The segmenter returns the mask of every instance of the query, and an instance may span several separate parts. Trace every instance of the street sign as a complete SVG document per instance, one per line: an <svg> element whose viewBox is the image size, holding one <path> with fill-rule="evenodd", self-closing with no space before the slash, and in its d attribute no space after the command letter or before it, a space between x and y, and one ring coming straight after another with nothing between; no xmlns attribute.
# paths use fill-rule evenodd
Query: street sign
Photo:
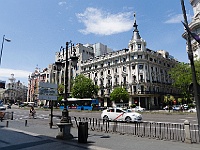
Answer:
<svg viewBox="0 0 200 150"><path fill-rule="evenodd" d="M39 83L39 97L37 97L41 100L57 100L57 84L50 83L40 82Z"/></svg>

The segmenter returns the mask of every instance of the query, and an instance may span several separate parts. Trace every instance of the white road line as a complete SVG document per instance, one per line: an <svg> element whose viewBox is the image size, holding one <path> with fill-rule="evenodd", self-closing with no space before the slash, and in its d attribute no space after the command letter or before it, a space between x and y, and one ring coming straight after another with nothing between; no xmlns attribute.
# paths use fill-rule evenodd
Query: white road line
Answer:
<svg viewBox="0 0 200 150"><path fill-rule="evenodd" d="M101 147L95 146L88 146L89 149L96 150L112 150L110 149Z"/></svg>

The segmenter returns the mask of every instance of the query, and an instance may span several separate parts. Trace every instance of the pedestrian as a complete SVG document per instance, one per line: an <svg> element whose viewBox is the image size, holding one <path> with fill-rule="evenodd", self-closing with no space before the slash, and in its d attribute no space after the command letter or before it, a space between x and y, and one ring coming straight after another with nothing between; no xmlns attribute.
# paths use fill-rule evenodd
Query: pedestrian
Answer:
<svg viewBox="0 0 200 150"><path fill-rule="evenodd" d="M33 106L31 106L30 111L30 116L33 116L33 118L36 112Z"/></svg>

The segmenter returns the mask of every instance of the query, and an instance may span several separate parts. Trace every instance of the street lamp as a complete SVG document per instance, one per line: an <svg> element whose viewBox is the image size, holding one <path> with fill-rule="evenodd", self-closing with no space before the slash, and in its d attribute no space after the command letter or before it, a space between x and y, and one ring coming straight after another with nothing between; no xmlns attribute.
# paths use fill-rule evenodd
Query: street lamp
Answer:
<svg viewBox="0 0 200 150"><path fill-rule="evenodd" d="M0 66L1 64L2 54L3 50L4 40L8 42L12 42L10 41L12 40L5 38L5 35L3 35L3 39L2 44L0 56Z"/></svg>
<svg viewBox="0 0 200 150"><path fill-rule="evenodd" d="M68 72L69 72L68 70L69 66L68 53L69 44L72 42L70 41L71 42L66 42L66 51L65 55L66 53L65 57L66 55L65 62L65 97L63 101L64 103L64 108L62 112L62 117L60 122L63 123L69 123L71 122L71 118L69 116L68 110L66 105L68 96ZM70 57L71 63L72 61L72 66L74 67L76 66L78 61L78 57L76 55L76 51L74 47L75 46L71 44L71 50L73 53L74 54Z"/></svg>
<svg viewBox="0 0 200 150"><path fill-rule="evenodd" d="M200 89L198 83L197 84L196 73L194 63L193 53L192 48L191 41L191 37L190 32L189 34L187 30L187 36L188 52L188 57L190 61L191 68L192 74L193 88L194 92L194 96L196 103L197 115L199 135L200 135L200 97L198 93L198 92ZM181 0L181 2L183 14L185 24L188 26L188 23L186 13L184 2L184 0Z"/></svg>

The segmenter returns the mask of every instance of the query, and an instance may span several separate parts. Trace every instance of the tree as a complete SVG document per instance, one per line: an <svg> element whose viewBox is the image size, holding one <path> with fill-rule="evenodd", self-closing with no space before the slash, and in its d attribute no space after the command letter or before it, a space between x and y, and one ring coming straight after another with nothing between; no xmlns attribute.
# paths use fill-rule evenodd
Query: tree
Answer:
<svg viewBox="0 0 200 150"><path fill-rule="evenodd" d="M170 112L170 108L172 104L172 103L175 99L174 96L168 94L164 96L164 102L167 104L169 112Z"/></svg>
<svg viewBox="0 0 200 150"><path fill-rule="evenodd" d="M72 97L79 98L92 98L96 96L98 92L99 89L97 85L94 85L93 81L90 79L81 74L77 76L76 77L74 80L72 90Z"/></svg>
<svg viewBox="0 0 200 150"><path fill-rule="evenodd" d="M182 96L182 100L186 101L191 100L191 94L189 90L189 87L192 82L192 75L191 68L190 64L181 62L183 63L179 63L173 68L171 68L169 72L168 72L170 76L173 81L173 86L179 89L180 89ZM196 74L198 84L200 81L200 59L194 62L195 64Z"/></svg>
<svg viewBox="0 0 200 150"><path fill-rule="evenodd" d="M170 76L173 81L173 86L179 89L184 99L188 99L190 96L190 94L188 88L189 86L192 82L192 76L191 69L189 65L190 64L184 63L180 63L178 64L173 68L171 68L169 72L168 72Z"/></svg>
<svg viewBox="0 0 200 150"><path fill-rule="evenodd" d="M110 95L110 100L116 102L114 103L118 103L123 102L123 103L128 102L129 98L129 94L125 88L121 87L118 87L114 89Z"/></svg>
<svg viewBox="0 0 200 150"><path fill-rule="evenodd" d="M63 93L64 91L64 85L63 84L59 84L58 87L58 101L60 102L64 97Z"/></svg>
<svg viewBox="0 0 200 150"><path fill-rule="evenodd" d="M64 90L64 85L63 84L59 84L58 87L58 92L59 94L63 94Z"/></svg>

